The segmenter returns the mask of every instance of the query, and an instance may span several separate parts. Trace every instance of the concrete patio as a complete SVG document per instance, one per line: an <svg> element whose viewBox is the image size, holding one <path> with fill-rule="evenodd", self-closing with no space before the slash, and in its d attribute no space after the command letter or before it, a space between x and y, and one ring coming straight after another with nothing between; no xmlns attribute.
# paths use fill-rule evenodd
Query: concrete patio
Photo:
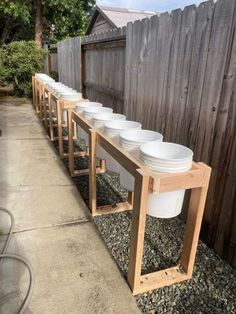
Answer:
<svg viewBox="0 0 236 314"><path fill-rule="evenodd" d="M129 288L106 248L91 218L90 213L53 146L49 141L46 133L39 121L30 102L24 99L3 96L0 100L0 128L2 134L0 140L0 206L6 208L12 212L15 218L15 231L8 252L22 255L30 261L34 274L34 284L33 293L27 313L134 313L140 313ZM27 269L15 262L5 261L1 273L0 298L0 313L15 313L23 300L28 283ZM2 249L9 227L9 218L1 212L0 217L0 244Z"/></svg>

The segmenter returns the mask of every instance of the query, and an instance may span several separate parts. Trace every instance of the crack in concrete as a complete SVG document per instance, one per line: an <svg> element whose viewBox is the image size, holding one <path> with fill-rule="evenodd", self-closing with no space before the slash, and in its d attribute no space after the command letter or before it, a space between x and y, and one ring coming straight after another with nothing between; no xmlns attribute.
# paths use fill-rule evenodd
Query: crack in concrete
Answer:
<svg viewBox="0 0 236 314"><path fill-rule="evenodd" d="M55 228L60 227L65 227L72 226L76 225L81 224L92 222L92 220L88 218L81 218L77 219L65 222L59 223L50 224L42 226L38 226L30 228L23 229L19 230L16 230L12 233L15 234L22 233L30 231L35 231L45 229ZM8 233L2 233L0 236L0 238L8 235Z"/></svg>

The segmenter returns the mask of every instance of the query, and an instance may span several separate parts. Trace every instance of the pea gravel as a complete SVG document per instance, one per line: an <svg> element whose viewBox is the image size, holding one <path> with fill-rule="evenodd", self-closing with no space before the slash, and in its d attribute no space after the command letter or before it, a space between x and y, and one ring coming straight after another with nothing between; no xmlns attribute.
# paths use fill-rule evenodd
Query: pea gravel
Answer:
<svg viewBox="0 0 236 314"><path fill-rule="evenodd" d="M236 313L236 270L233 269L216 254L213 250L209 248L201 241L199 241L194 271L192 279L181 283L144 293L136 296L137 303L142 313L187 313L191 314L196 313ZM185 227L183 222L180 218L164 219L159 219L147 216L147 221L145 233L144 253L142 267L142 274L148 273L176 265L179 259L181 250ZM94 220L107 246L124 277L127 277L131 223L131 213L126 212L95 217ZM111 173L102 174L97 176L97 189L98 205L113 204L123 201L127 198L127 193L119 184L119 175ZM88 205L88 176L73 178L84 200ZM78 158L76 161L76 168L81 169L86 168L88 164L87 158Z"/></svg>

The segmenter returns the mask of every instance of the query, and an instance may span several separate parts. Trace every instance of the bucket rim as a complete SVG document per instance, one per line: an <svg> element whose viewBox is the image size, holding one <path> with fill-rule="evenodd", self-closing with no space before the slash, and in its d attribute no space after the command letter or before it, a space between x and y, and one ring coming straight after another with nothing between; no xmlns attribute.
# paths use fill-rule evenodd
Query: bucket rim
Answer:
<svg viewBox="0 0 236 314"><path fill-rule="evenodd" d="M140 148L141 154L145 156L145 155L152 158L162 161L169 161L173 162L177 161L188 161L193 158L193 151L189 148L183 145L171 142L163 142L157 141L153 141L141 145ZM168 147L176 147L176 148L184 150L186 154L186 156L178 158L179 157L173 158L164 158L160 156L159 157L157 152L156 154L156 150L154 153L146 152L146 149L150 147L151 146L153 150L153 148L158 148L158 146Z"/></svg>

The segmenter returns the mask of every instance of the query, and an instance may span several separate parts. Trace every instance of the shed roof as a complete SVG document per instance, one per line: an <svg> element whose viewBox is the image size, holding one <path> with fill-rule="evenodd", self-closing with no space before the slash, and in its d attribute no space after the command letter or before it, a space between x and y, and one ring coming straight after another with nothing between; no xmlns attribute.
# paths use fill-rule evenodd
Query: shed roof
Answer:
<svg viewBox="0 0 236 314"><path fill-rule="evenodd" d="M147 17L151 17L153 15L157 14L157 12L151 11L136 10L124 8L111 7L103 6L96 6L92 15L88 26L85 34L89 34L95 22L98 15L101 14L109 23L112 27L117 28L121 27L126 26L128 22L134 22L132 21L143 19Z"/></svg>

